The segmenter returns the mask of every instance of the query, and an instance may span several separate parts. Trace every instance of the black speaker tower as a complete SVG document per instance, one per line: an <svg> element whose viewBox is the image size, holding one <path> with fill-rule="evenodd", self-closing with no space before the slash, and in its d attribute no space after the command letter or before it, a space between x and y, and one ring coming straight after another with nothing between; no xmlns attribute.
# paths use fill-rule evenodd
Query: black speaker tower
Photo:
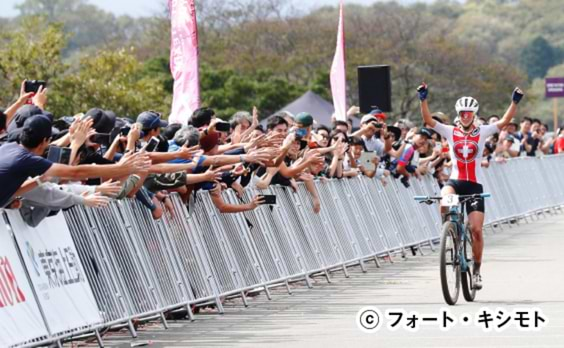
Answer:
<svg viewBox="0 0 564 348"><path fill-rule="evenodd" d="M362 113L368 113L373 109L378 108L384 112L388 112L392 111L391 91L391 83L390 66L386 65L373 65L371 66L359 66L358 69L359 105Z"/></svg>

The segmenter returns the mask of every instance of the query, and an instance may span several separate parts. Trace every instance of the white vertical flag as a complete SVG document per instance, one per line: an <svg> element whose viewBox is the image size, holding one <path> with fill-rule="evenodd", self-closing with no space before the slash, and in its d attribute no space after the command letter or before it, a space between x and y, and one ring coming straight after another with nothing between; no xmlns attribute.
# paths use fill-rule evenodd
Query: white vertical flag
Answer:
<svg viewBox="0 0 564 348"><path fill-rule="evenodd" d="M346 115L347 110L346 103L346 80L345 57L345 40L344 29L343 6L343 0L340 0L339 21L337 37L336 49L330 73L330 79L333 102L335 111L336 119L346 121L347 116Z"/></svg>

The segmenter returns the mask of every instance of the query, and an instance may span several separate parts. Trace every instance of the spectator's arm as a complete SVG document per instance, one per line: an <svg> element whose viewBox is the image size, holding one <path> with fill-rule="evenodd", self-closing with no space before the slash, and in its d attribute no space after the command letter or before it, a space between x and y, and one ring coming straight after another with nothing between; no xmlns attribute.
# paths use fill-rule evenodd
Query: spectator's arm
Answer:
<svg viewBox="0 0 564 348"><path fill-rule="evenodd" d="M352 133L351 136L352 137L356 136L359 137L366 134L366 133L371 127L374 128L374 126L370 123L366 123L368 124L361 125L360 129L359 129L355 132Z"/></svg>
<svg viewBox="0 0 564 348"><path fill-rule="evenodd" d="M71 207L78 204L84 204L84 197L80 195L64 190L60 189L58 185L49 183L45 183L40 186L36 187L32 190L22 195L31 205L49 208L53 210L64 209Z"/></svg>
<svg viewBox="0 0 564 348"><path fill-rule="evenodd" d="M125 157L119 164L107 165L88 165L70 166L57 163L53 163L49 169L44 174L45 177L55 177L66 178L76 180L80 180L99 177L116 178L122 177L139 171L146 170L150 165L150 161L148 161L147 157L136 154Z"/></svg>
<svg viewBox="0 0 564 348"><path fill-rule="evenodd" d="M442 159L440 155L438 156L431 162L431 166L435 168L436 168L436 167Z"/></svg>
<svg viewBox="0 0 564 348"><path fill-rule="evenodd" d="M162 174L169 173L182 172L192 170L198 165L192 162L190 163L175 164L169 163L152 164L149 169L149 174Z"/></svg>
<svg viewBox="0 0 564 348"><path fill-rule="evenodd" d="M140 137L141 131L141 130L138 123L134 123L131 127L129 132L127 136L126 152L133 153L135 152L136 148L136 144Z"/></svg>
<svg viewBox="0 0 564 348"><path fill-rule="evenodd" d="M267 188L270 184L273 178L278 171L278 167L267 167L265 173L256 184L256 188L263 190Z"/></svg>
<svg viewBox="0 0 564 348"><path fill-rule="evenodd" d="M548 141L541 142L540 149L543 153L544 154L549 154L550 150L550 148L554 142L554 139L551 139Z"/></svg>
<svg viewBox="0 0 564 348"><path fill-rule="evenodd" d="M287 178L292 178L298 175L306 169L316 157L314 156L309 156L311 157L304 158L301 162L297 162L289 168L285 163L281 163L280 167L279 168L280 174Z"/></svg>
<svg viewBox="0 0 564 348"><path fill-rule="evenodd" d="M119 145L121 141L126 141L127 138L120 135L117 135L111 145L106 152L103 157L108 160L113 161L117 152L119 148Z"/></svg>
<svg viewBox="0 0 564 348"><path fill-rule="evenodd" d="M207 156L201 165L206 166L212 166L217 167L225 165L236 164L240 162L253 163L258 163L262 165L263 163L272 157L272 151L269 149L262 149L258 150L254 150L246 154L236 155L221 155Z"/></svg>
<svg viewBox="0 0 564 348"><path fill-rule="evenodd" d="M19 196L21 196L30 191L38 187L40 183L36 180L42 180L40 179L35 178L33 179L29 179L24 182L13 195L14 197Z"/></svg>
<svg viewBox="0 0 564 348"><path fill-rule="evenodd" d="M329 171L328 176L331 177L342 178L343 174L343 159L338 156L333 156L331 163L329 167Z"/></svg>
<svg viewBox="0 0 564 348"><path fill-rule="evenodd" d="M219 154L223 154L226 152L239 149L244 147L247 144L241 143L233 143L229 144L219 145L217 152Z"/></svg>
<svg viewBox="0 0 564 348"><path fill-rule="evenodd" d="M406 144L406 142L402 142L402 145L397 149L399 150L390 149L387 153L391 156L395 158L399 158L402 154L405 148Z"/></svg>
<svg viewBox="0 0 564 348"><path fill-rule="evenodd" d="M528 135L523 135L523 138L521 142L522 147L524 151L528 153L531 152L532 148L532 146L529 142L528 144Z"/></svg>
<svg viewBox="0 0 564 348"><path fill-rule="evenodd" d="M258 109L254 105L253 110L253 114L252 112L253 119L251 124L248 129L247 129L237 137L234 138L236 139L232 139L233 144L237 144L242 140L240 139L245 139L258 127L259 123Z"/></svg>
<svg viewBox="0 0 564 348"><path fill-rule="evenodd" d="M178 150L175 152L147 152L147 154L153 163L156 164L162 163L181 158Z"/></svg>
<svg viewBox="0 0 564 348"><path fill-rule="evenodd" d="M71 137L69 133L66 134L60 138L50 143L50 145L52 145L60 147L68 147L71 142Z"/></svg>
<svg viewBox="0 0 564 348"><path fill-rule="evenodd" d="M23 85L24 87L25 79L22 83L22 87L21 90L20 95L17 101L6 109L4 113L5 113L6 117L6 129L11 122L17 110L21 107L25 105L28 100L32 97L34 93L33 92L25 93L24 90Z"/></svg>
<svg viewBox="0 0 564 348"><path fill-rule="evenodd" d="M226 203L221 195L221 191L219 188L214 188L216 189L210 190L210 196L212 201L218 210L222 213L236 213L243 212L255 209L259 204L263 203L264 200L265 199L259 196L255 196L250 203L243 204L239 205L231 204ZM221 185L216 185L218 187Z"/></svg>
<svg viewBox="0 0 564 348"><path fill-rule="evenodd" d="M307 180L303 182L305 183L306 188L310 194L312 199L313 210L315 214L319 213L321 209L321 205L317 190L315 184L313 180Z"/></svg>

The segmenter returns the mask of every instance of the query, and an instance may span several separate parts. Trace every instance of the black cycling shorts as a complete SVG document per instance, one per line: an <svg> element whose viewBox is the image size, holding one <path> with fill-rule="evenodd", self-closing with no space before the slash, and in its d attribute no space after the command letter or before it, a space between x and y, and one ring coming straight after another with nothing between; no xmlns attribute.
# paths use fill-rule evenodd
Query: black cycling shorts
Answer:
<svg viewBox="0 0 564 348"><path fill-rule="evenodd" d="M455 189L456 194L460 195L464 195L479 194L483 193L483 185L469 181L455 180L450 179L446 182L445 186L450 186ZM470 215L471 212L477 211L485 213L485 206L483 198L477 198L470 200L465 203L467 215Z"/></svg>

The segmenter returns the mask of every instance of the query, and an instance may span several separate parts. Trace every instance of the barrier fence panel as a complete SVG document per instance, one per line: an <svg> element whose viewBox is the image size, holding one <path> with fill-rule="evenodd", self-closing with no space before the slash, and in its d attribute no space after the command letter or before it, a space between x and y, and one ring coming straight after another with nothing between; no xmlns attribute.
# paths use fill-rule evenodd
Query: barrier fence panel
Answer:
<svg viewBox="0 0 564 348"><path fill-rule="evenodd" d="M13 240L6 216L3 210L0 210L1 217L0 224L0 339L0 347L24 346L48 340L49 334L35 297L32 287Z"/></svg>
<svg viewBox="0 0 564 348"><path fill-rule="evenodd" d="M81 260L87 276L89 280L103 320L106 325L111 325L126 322L128 322L132 314L130 300L118 278L113 270L113 264L109 260L112 255L110 250L106 248L102 238L100 230L94 226L88 216L89 214L84 207L76 207L66 211L64 215L72 237L75 243L79 257Z"/></svg>
<svg viewBox="0 0 564 348"><path fill-rule="evenodd" d="M243 278L242 273L230 247L223 231L223 225L221 220L219 211L214 206L208 193L199 192L196 201L194 217L198 224L199 228L198 232L205 248L208 252L212 273L217 281L219 289L219 293L223 295L239 292L244 296L242 289L247 287Z"/></svg>
<svg viewBox="0 0 564 348"><path fill-rule="evenodd" d="M438 196L441 190L432 176L411 179L407 189L397 180L387 178L387 184L366 177L316 181L314 185L321 203L321 212L313 212L312 194L302 182L295 193L290 187L270 187L266 190L247 189L241 201L233 191L222 192L222 198L228 204L247 202L257 194L273 194L277 196L277 205L264 205L245 213L220 214L208 192L198 192L189 211L178 195L172 195L173 213L166 211L160 220L155 221L149 211L136 200L113 201L105 208L76 207L50 218L34 229L25 225L18 211L3 212L6 222L0 230L0 318L4 324L0 327L0 346L26 346L55 341L118 324L127 324L134 336L133 319L159 316L166 328L165 311L185 307L192 319L191 305L213 301L223 313L222 298L229 295L239 295L246 305L246 290L257 288L270 297L269 286L284 284L290 293L289 281L304 280L311 287L311 274L323 273L330 282L330 271L341 269L348 276L347 267L357 263L365 271L364 263L398 252L405 254L405 248L428 244L432 247L440 236L441 219L438 208L413 201L415 195ZM564 183L558 176L564 169L564 156L552 156L544 158L519 158L503 163L493 163L485 171L484 191L492 193L492 198L486 200L486 224L500 224L527 216L534 216L564 204Z"/></svg>
<svg viewBox="0 0 564 348"><path fill-rule="evenodd" d="M190 301L187 291L182 282L179 278L173 263L174 259L170 257L170 249L163 239L157 222L154 221L150 212L138 201L135 200L133 201L125 201L121 206L122 211L125 213L123 217L127 227L135 243L137 253L147 277L146 281L150 284L153 295L160 309L168 309L177 307L181 304L186 304Z"/></svg>
<svg viewBox="0 0 564 348"><path fill-rule="evenodd" d="M32 284L37 297L38 303L43 314L51 337L60 337L93 330L99 327L102 323L98 307L76 249L63 216L59 214L45 219L39 227L30 227L23 220L18 210L6 210L9 223L12 228Z"/></svg>
<svg viewBox="0 0 564 348"><path fill-rule="evenodd" d="M171 197L175 210L174 216L164 215L165 222L164 226L174 251L173 253L176 258L180 273L188 287L188 291L196 302L215 300L219 308L221 308L221 304L219 300L219 291L216 281L212 272L207 252L204 247L199 235L194 219L188 212L185 204L180 200L179 196L175 195Z"/></svg>
<svg viewBox="0 0 564 348"><path fill-rule="evenodd" d="M331 224L327 215L327 208L324 201L320 201L321 207L320 213L316 214L310 214L309 211L313 211L313 207L311 194L307 189L305 185L299 185L297 195L300 201L301 209L298 210L301 216L300 218L312 239L316 249L316 253L322 261L323 266L326 271L336 268L340 268L346 271L345 258L338 243L334 226ZM319 197L319 188L316 187L317 193Z"/></svg>

